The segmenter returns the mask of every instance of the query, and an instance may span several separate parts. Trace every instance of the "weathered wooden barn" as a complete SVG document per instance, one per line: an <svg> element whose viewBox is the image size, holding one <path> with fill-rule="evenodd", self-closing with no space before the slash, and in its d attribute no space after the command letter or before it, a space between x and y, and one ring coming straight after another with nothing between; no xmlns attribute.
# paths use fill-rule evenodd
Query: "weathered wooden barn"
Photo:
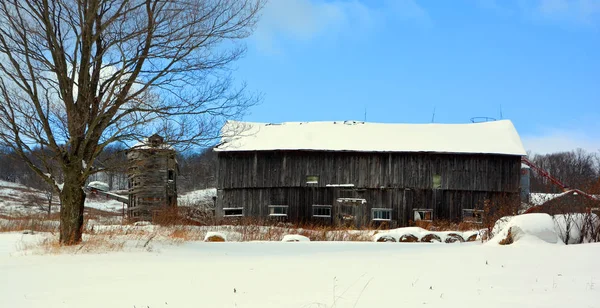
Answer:
<svg viewBox="0 0 600 308"><path fill-rule="evenodd" d="M518 134L509 120L469 124L386 124L351 121L268 124L228 121L222 130L222 143L214 149L218 152L218 191L216 211L217 217L256 217L301 222L362 226L385 223L391 226L407 226L411 221L441 219L457 221L464 220L476 222L482 219L483 201L519 200L521 156L526 154Z"/></svg>
<svg viewBox="0 0 600 308"><path fill-rule="evenodd" d="M177 186L178 164L176 158L176 151L170 146L164 142L164 138L156 134L148 138L143 142L137 144L127 151L129 188L128 217L133 220L152 220L156 212L167 207L177 207Z"/></svg>

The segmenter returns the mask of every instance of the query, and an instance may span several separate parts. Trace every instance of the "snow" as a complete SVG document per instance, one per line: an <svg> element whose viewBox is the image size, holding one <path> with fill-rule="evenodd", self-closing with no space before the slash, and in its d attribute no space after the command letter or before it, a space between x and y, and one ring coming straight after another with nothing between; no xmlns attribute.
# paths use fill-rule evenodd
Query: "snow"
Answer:
<svg viewBox="0 0 600 308"><path fill-rule="evenodd" d="M119 213L123 211L123 206L124 206L122 202L104 197L99 196L94 198L90 197L86 198L84 207L88 208L92 208L105 211L114 212L119 212ZM125 204L125 209L127 206Z"/></svg>
<svg viewBox="0 0 600 308"><path fill-rule="evenodd" d="M600 228L600 218L594 213L587 214L581 213L570 213L568 214L554 215L555 229L562 242L568 244L579 244L581 239L583 243L587 243L591 242L592 232ZM568 239L567 236L567 229L568 231Z"/></svg>
<svg viewBox="0 0 600 308"><path fill-rule="evenodd" d="M48 202L43 191L30 188L21 184L3 181L0 180L0 214L4 215L13 216L29 215L41 213L46 213ZM58 211L58 207L53 205L59 205L57 200L53 202L52 212Z"/></svg>
<svg viewBox="0 0 600 308"><path fill-rule="evenodd" d="M310 240L308 237L296 234L288 234L283 237L282 242L310 242Z"/></svg>
<svg viewBox="0 0 600 308"><path fill-rule="evenodd" d="M88 187L97 189L103 191L109 191L109 186L107 183L99 181L92 181L87 185Z"/></svg>
<svg viewBox="0 0 600 308"><path fill-rule="evenodd" d="M132 150L145 149L155 149L170 150L174 150L174 148L170 145L166 143L159 144L158 146L153 146L148 143L148 139L144 138L142 141L138 142L131 147Z"/></svg>
<svg viewBox="0 0 600 308"><path fill-rule="evenodd" d="M568 190L567 192L559 193L531 193L530 196L530 203L536 206L542 205L546 202L556 198L560 197L569 193Z"/></svg>
<svg viewBox="0 0 600 308"><path fill-rule="evenodd" d="M222 144L215 148L215 151L257 151L280 150L310 150L376 152L429 152L452 153L482 153L516 155L527 155L512 121L502 120L492 122L461 124L404 124L372 123L351 121L333 122L289 122L278 124L228 121L221 130Z"/></svg>
<svg viewBox="0 0 600 308"><path fill-rule="evenodd" d="M207 189L202 189L194 191L189 192L178 196L178 204L180 205L208 204L212 206L213 202L212 198L217 196L217 188L209 188Z"/></svg>
<svg viewBox="0 0 600 308"><path fill-rule="evenodd" d="M26 189L27 187L19 183L8 182L6 181L0 180L0 188L19 188Z"/></svg>
<svg viewBox="0 0 600 308"><path fill-rule="evenodd" d="M4 181L0 181L0 214L11 216L31 215L33 214L46 213L47 209L47 202L43 191L36 190L20 184ZM179 196L178 199L179 206L184 206L213 205L212 197L217 193L215 188L211 188L193 191ZM85 207L116 213L122 213L123 209L123 202L107 198L106 196L88 194L85 203ZM108 190L107 184L99 181L93 181L88 184L89 187ZM54 205L52 211L56 213L59 209L59 203L58 196L55 194L53 202ZM30 203L29 196L37 197L37 204L44 206L26 206Z"/></svg>
<svg viewBox="0 0 600 308"><path fill-rule="evenodd" d="M408 234L416 236L420 240L425 236L429 234L433 234L440 237L441 241L445 242L449 234L456 234L461 236L465 241L474 234L479 234L479 231L468 231L464 232L456 231L431 231L418 227L405 227L401 228L379 231L374 235L373 240L376 242L379 238L387 236L391 236L398 242L402 236Z"/></svg>
<svg viewBox="0 0 600 308"><path fill-rule="evenodd" d="M561 243L557 235L554 222L552 216L542 213L535 213L531 214L525 214L512 217L509 222L505 224L504 228L493 237L487 244L493 245L497 244L508 236L509 229L515 244L520 241L535 242L543 242L553 244Z"/></svg>
<svg viewBox="0 0 600 308"><path fill-rule="evenodd" d="M570 245L550 245L490 246L473 243L462 245L433 245L418 243L371 243L309 242L301 245L277 242L214 243L192 242L176 245L161 245L153 240L149 245L155 245L151 251L130 250L97 254L83 252L55 255L29 255L19 249L23 244L38 241L41 235L24 235L20 233L0 233L0 295L2 307L55 308L160 307L243 307L247 308L312 307L362 308L373 307L439 307L448 308L485 306L491 308L522 307L600 307L600 269L596 255L600 255L600 244Z"/></svg>

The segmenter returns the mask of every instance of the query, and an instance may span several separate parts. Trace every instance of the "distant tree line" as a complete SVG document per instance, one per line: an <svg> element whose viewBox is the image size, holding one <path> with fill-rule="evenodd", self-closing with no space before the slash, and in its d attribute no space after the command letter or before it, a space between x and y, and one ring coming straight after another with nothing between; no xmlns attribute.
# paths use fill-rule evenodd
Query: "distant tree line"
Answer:
<svg viewBox="0 0 600 308"><path fill-rule="evenodd" d="M570 188L576 188L587 192L596 194L600 193L600 153L596 152L589 152L582 149L579 149L567 152L561 152L539 155L530 155L529 159L537 166L543 169ZM561 189L546 178L533 171L531 173L531 192L555 193L561 192Z"/></svg>
<svg viewBox="0 0 600 308"><path fill-rule="evenodd" d="M216 185L217 163L217 155L210 148L197 151L190 151L178 154L177 160L179 164L179 171L178 184L179 192L183 193L194 190L215 187ZM123 145L113 145L105 148L94 163L94 168L102 168L104 171L91 175L88 180L88 183L92 181L100 181L108 184L110 190L128 190L127 164L126 151L127 147ZM26 186L45 191L53 189L48 185L23 162L10 148L4 147L0 147L0 180L22 184ZM41 151L40 148L35 151Z"/></svg>

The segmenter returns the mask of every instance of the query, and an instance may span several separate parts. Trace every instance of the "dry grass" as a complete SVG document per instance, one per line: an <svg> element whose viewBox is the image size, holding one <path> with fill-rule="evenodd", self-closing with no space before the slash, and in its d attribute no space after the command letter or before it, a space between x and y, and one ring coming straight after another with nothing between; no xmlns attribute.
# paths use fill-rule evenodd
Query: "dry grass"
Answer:
<svg viewBox="0 0 600 308"><path fill-rule="evenodd" d="M431 231L463 231L478 230L482 228L481 224L470 222L462 222L458 223L446 220L423 221L409 222L411 225L425 229Z"/></svg>
<svg viewBox="0 0 600 308"><path fill-rule="evenodd" d="M49 217L46 215L39 214L37 215L31 215L15 217L12 217L0 215L0 232L5 232L22 231L29 230L35 232L57 232L59 227L58 220L58 215L53 215Z"/></svg>
<svg viewBox="0 0 600 308"><path fill-rule="evenodd" d="M511 227L508 231L506 238L502 239L499 243L501 245L509 245L513 243L514 241L512 234L512 229Z"/></svg>
<svg viewBox="0 0 600 308"><path fill-rule="evenodd" d="M104 253L109 252L122 251L126 242L125 240L119 240L115 238L100 236L91 236L84 239L80 244L71 246L65 246L60 244L57 237L53 236L48 238L45 238L37 242L33 242L24 244L19 248L24 251L28 251L34 254L42 255L51 254L68 254L91 253Z"/></svg>

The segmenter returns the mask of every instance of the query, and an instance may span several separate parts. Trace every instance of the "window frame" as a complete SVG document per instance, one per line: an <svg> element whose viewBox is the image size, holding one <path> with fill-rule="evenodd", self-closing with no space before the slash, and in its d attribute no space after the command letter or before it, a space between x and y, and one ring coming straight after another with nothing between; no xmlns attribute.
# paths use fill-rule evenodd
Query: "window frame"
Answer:
<svg viewBox="0 0 600 308"><path fill-rule="evenodd" d="M371 220L374 221L391 221L392 219L393 209L391 208L372 208L371 211ZM375 218L375 214L376 212L387 213L389 213L389 219L383 218Z"/></svg>
<svg viewBox="0 0 600 308"><path fill-rule="evenodd" d="M416 221L421 221L430 222L434 220L434 211L433 209L415 208L417 209L413 209L413 219L416 223ZM418 220L415 219L415 212L430 212L431 214L431 215L430 219L424 219L422 218ZM426 216L424 215L419 215L422 216Z"/></svg>
<svg viewBox="0 0 600 308"><path fill-rule="evenodd" d="M223 208L223 217L244 217L245 211L243 207L230 207L226 208ZM226 211L234 211L236 210L241 210L242 212L242 214L228 215L227 216Z"/></svg>
<svg viewBox="0 0 600 308"><path fill-rule="evenodd" d="M287 217L288 215L289 206L287 205L268 205L269 211L269 217ZM277 208L285 209L284 214L278 213L272 213L271 210Z"/></svg>
<svg viewBox="0 0 600 308"><path fill-rule="evenodd" d="M433 174L432 177L432 189L442 189L442 178L440 174ZM437 181L437 186L436 184Z"/></svg>
<svg viewBox="0 0 600 308"><path fill-rule="evenodd" d="M333 206L331 205L327 205L313 204L312 207L312 217L323 218L331 218L332 216L332 210ZM317 209L328 209L329 211L329 215L315 215L315 210Z"/></svg>
<svg viewBox="0 0 600 308"><path fill-rule="evenodd" d="M483 223L484 215L484 211L479 209L462 209L462 221L465 222L481 224ZM470 221L465 220L466 216L465 213L471 213L472 215L470 216L476 218L475 214L474 216L473 214L478 213L482 214L481 215L480 218L472 221L468 220Z"/></svg>
<svg viewBox="0 0 600 308"><path fill-rule="evenodd" d="M310 175L306 175L305 179L305 183L308 185L318 185L319 183L320 178L319 175L315 175L314 174ZM316 180L309 180L309 178L316 178Z"/></svg>

